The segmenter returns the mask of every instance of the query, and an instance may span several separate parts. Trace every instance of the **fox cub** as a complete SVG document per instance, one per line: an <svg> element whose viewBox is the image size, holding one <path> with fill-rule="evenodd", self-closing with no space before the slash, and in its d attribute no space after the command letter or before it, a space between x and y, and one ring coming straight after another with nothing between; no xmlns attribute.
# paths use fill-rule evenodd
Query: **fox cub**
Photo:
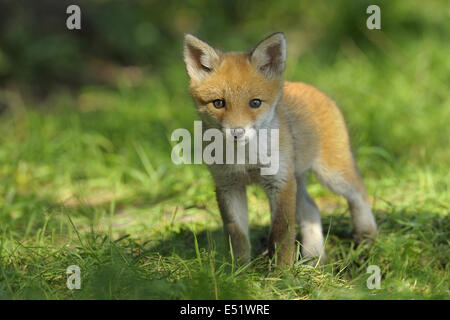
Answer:
<svg viewBox="0 0 450 320"><path fill-rule="evenodd" d="M254 165L226 164L212 164L208 166L216 185L216 195L227 238L231 243L234 256L239 262L244 263L250 261L251 251L249 235L246 185L253 183L259 184L268 196L271 210L271 225L269 237L269 255L276 258L277 265L293 264L295 256L295 223L300 227L302 257L321 262L325 261L324 244L320 213L315 203L306 191L306 173L311 169L317 176L320 182L337 194L344 196L348 201L357 240L376 237L377 229L365 188L350 149L349 138L343 116L334 102L317 89L304 83L282 81L286 56L286 41L283 33L275 33L263 40L249 52L222 52L190 34L184 36L184 59L190 80L190 92L197 106L197 111L205 128L216 128L238 141L251 139L250 132L265 129L279 129L279 169L275 175L261 175Z"/></svg>

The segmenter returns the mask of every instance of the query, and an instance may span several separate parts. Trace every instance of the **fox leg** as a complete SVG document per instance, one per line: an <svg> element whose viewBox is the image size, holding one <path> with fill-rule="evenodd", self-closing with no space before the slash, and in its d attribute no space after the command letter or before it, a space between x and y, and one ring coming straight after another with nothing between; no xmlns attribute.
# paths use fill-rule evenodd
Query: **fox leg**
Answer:
<svg viewBox="0 0 450 320"><path fill-rule="evenodd" d="M375 239L377 232L377 227L370 205L367 193L361 177L352 156L349 151L345 157L341 157L339 163L335 163L333 166L327 165L323 161L319 161L313 168L318 177L321 182L335 193L344 196L348 202L353 223L355 230L355 238L358 242L364 239Z"/></svg>
<svg viewBox="0 0 450 320"><path fill-rule="evenodd" d="M295 256L295 216L296 194L296 182L294 176L292 175L281 188L274 186L265 184L263 187L265 190L270 202L271 212L271 227L269 237L269 254L272 258L276 253L276 262L278 266L288 265L293 264Z"/></svg>
<svg viewBox="0 0 450 320"><path fill-rule="evenodd" d="M301 240L301 253L303 258L311 258L315 257L319 259L319 262L324 262L326 258L324 250L324 240L322 230L321 216L317 206L314 201L307 192L306 187L306 177L304 173L296 177L297 185L297 196L296 219L300 228Z"/></svg>
<svg viewBox="0 0 450 320"><path fill-rule="evenodd" d="M222 187L216 187L216 196L223 221L227 244L231 241L233 255L238 263L245 263L250 261L251 248L249 239L248 222L248 215L246 191L245 185L238 185Z"/></svg>

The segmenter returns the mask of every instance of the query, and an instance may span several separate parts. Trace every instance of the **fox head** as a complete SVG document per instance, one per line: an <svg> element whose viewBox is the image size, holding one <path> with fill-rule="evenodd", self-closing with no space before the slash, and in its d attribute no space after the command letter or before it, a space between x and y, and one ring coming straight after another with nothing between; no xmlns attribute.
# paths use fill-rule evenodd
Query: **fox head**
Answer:
<svg viewBox="0 0 450 320"><path fill-rule="evenodd" d="M256 47L249 52L233 52L223 53L197 38L189 34L185 35L184 46L184 59L190 80L190 91L197 106L197 111L204 122L210 127L222 130L226 135L239 141L247 141L252 139L258 129L268 128L274 116L276 106L280 98L283 84L282 76L286 57L286 43L283 33L275 33L261 41Z"/></svg>

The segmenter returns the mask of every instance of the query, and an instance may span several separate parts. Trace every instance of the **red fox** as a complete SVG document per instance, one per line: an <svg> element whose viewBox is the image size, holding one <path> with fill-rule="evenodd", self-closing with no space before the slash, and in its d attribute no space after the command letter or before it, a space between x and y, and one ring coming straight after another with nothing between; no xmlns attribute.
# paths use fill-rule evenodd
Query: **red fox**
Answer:
<svg viewBox="0 0 450 320"><path fill-rule="evenodd" d="M270 257L275 257L278 266L293 264L295 256L295 222L299 226L301 238L301 256L321 263L325 262L324 242L320 214L317 206L306 190L306 173L311 169L317 176L319 181L335 193L344 196L348 201L357 240L372 239L376 236L377 228L363 182L351 152L348 132L341 112L333 101L317 89L304 83L283 81L286 53L286 41L283 33L275 33L264 39L249 52L232 52L224 53L188 33L184 37L184 59L190 80L190 92L196 104L198 113L205 128L215 128L232 135L237 140L248 139L247 132L274 128L279 130L279 169L275 175L260 175L254 165L230 164L212 164L208 166L216 185L216 196L227 238L230 242L234 256L241 264L250 261L251 249L249 238L246 185L253 183L259 184L268 196L271 210L271 224L268 249Z"/></svg>

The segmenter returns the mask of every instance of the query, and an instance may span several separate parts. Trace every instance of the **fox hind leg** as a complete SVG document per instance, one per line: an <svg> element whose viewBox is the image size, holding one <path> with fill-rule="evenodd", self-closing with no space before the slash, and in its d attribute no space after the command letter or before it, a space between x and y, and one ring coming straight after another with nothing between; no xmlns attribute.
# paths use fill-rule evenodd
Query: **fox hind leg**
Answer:
<svg viewBox="0 0 450 320"><path fill-rule="evenodd" d="M303 258L317 258L321 264L326 259L324 249L324 240L323 236L321 218L319 210L313 199L308 195L306 188L306 178L305 173L296 177L297 181L297 196L296 219L300 228L301 242L301 253ZM314 265L317 262L313 260Z"/></svg>
<svg viewBox="0 0 450 320"><path fill-rule="evenodd" d="M361 177L351 154L349 154L345 157L342 157L338 163L334 163L334 166L326 165L324 161L320 161L312 168L319 180L333 192L346 198L349 205L352 220L355 230L355 240L360 241L367 239L372 240L376 237L377 231L376 223L372 212L367 194Z"/></svg>

